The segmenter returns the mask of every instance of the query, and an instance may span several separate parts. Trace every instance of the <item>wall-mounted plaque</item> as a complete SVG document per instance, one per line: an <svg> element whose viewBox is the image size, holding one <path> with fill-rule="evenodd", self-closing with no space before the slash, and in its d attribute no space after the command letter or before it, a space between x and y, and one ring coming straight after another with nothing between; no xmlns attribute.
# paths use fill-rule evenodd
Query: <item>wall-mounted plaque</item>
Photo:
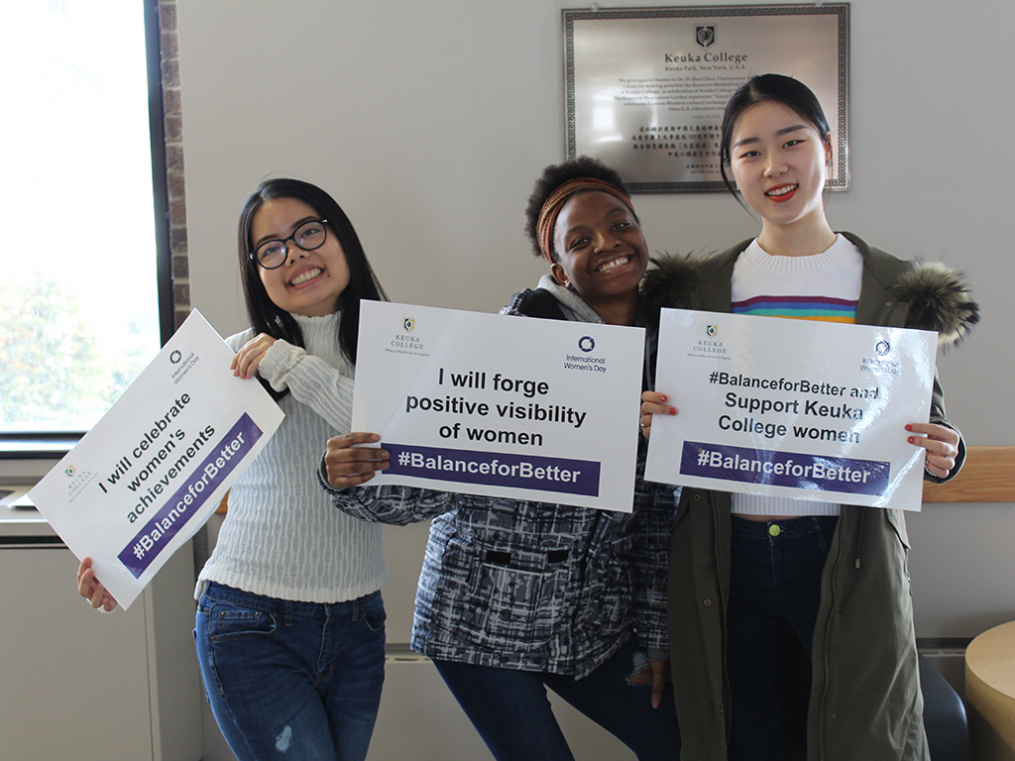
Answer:
<svg viewBox="0 0 1015 761"><path fill-rule="evenodd" d="M563 10L565 66L566 149L568 158L591 155L617 170L633 192L657 192L725 190L719 171L719 136L724 106L737 87L756 74L779 73L794 77L810 87L818 97L831 127L834 161L826 187L840 190L849 188L848 143L849 4L775 5Z"/></svg>

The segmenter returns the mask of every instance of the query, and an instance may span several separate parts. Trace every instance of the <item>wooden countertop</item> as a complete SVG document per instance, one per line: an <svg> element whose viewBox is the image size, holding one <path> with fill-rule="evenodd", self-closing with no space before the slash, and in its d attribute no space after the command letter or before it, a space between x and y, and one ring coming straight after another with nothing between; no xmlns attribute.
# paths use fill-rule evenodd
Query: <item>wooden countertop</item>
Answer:
<svg viewBox="0 0 1015 761"><path fill-rule="evenodd" d="M966 671L965 694L970 709L970 737L971 757L981 761L1015 761L1015 621L992 628L976 637L967 648L965 659Z"/></svg>

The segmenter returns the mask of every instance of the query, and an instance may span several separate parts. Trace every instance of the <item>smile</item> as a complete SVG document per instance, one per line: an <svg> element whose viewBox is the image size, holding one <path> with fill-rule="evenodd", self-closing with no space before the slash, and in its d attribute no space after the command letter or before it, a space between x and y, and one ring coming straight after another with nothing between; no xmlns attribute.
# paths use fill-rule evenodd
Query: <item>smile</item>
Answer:
<svg viewBox="0 0 1015 761"><path fill-rule="evenodd" d="M612 259L597 267L595 271L602 273L610 271L615 268L626 264L632 260L632 256L627 255Z"/></svg>
<svg viewBox="0 0 1015 761"><path fill-rule="evenodd" d="M292 279L289 284L292 286L296 286L311 280L321 274L322 270L319 268L314 268L303 273Z"/></svg>
<svg viewBox="0 0 1015 761"><path fill-rule="evenodd" d="M799 184L787 184L772 189L766 192L765 195L774 201L779 202L787 201L792 198L799 186Z"/></svg>

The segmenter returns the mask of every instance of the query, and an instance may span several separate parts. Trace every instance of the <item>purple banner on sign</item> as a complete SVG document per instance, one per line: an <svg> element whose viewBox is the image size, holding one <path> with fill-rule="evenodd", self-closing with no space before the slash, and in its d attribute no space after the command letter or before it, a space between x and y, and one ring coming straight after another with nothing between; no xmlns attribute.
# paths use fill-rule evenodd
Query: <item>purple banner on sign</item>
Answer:
<svg viewBox="0 0 1015 761"><path fill-rule="evenodd" d="M889 484L890 462L885 462L762 450L689 441L683 443L680 474L732 481L824 491L881 496L885 494Z"/></svg>
<svg viewBox="0 0 1015 761"><path fill-rule="evenodd" d="M117 557L135 578L139 578L160 553L181 530L213 493L217 487L239 463L263 433L245 412L240 419L214 447L214 451L206 457L199 467L166 502L159 511L131 541Z"/></svg>
<svg viewBox="0 0 1015 761"><path fill-rule="evenodd" d="M599 497L600 463L590 461L439 448L382 443L380 447L390 452L390 467L385 473L411 476L429 479L512 487Z"/></svg>

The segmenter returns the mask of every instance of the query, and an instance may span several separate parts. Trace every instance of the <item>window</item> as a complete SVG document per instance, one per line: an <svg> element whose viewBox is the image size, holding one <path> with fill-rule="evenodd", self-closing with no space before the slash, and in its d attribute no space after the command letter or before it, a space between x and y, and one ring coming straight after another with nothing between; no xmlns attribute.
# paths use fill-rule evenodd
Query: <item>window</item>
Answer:
<svg viewBox="0 0 1015 761"><path fill-rule="evenodd" d="M0 221L3 275L0 279L0 434L4 439L83 432L91 427L154 356L167 336L159 321L171 332L172 309L169 263L156 0L29 0L5 4L0 12L0 64L4 109L0 130L3 141L3 182L0 186Z"/></svg>

